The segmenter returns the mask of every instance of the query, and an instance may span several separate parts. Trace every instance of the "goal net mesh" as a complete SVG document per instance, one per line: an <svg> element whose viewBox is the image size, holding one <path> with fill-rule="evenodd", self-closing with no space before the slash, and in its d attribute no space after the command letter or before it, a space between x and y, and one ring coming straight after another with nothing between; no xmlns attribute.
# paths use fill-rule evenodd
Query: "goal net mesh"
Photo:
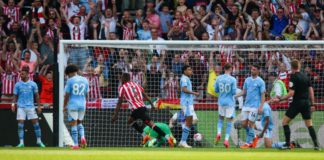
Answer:
<svg viewBox="0 0 324 160"><path fill-rule="evenodd" d="M80 73L89 80L90 91L87 97L87 105L86 114L83 122L85 129L85 133L89 147L118 147L141 146L142 135L126 124L130 113L127 102L123 103L118 119L115 123L111 122L112 115L117 102L118 94L118 88L121 84L120 77L123 72L131 73L131 81L140 84L151 98L157 110L149 113L154 121L169 124L173 121L171 131L179 143L181 136L181 116L172 119L173 115L180 111L179 97L180 93L179 80L182 74L182 66L189 64L193 70L192 82L193 90L201 93L194 99L194 106L197 117L194 122L197 129L192 129L187 143L195 147L222 147L226 128L226 122L223 126L221 143L215 146L215 138L217 130L218 113L217 96L214 92L214 87L215 78L223 73L223 65L228 62L233 65L233 75L237 80L239 90L243 87L244 79L250 76L250 64L257 64L261 66L260 77L266 82L266 96L267 101L275 78L281 79L288 86L291 68L290 62L293 58L302 61L302 71L309 76L315 91L316 111L312 113L313 123L320 145L324 147L324 140L320 134L324 132L324 90L323 86L324 82L323 72L324 66L324 55L323 44L282 44L278 43L272 44L249 44L239 45L235 42L223 44L202 43L178 44L167 43L163 44L137 43L128 44L121 41L110 43L109 41L97 43L83 43L77 44L61 42L60 64L61 68L70 63L76 64L80 69ZM299 115L290 123L291 129L291 140L299 143L304 148L313 147L311 139L300 115ZM277 105L271 105L274 123L272 139L273 142L285 141L281 121L288 107L288 102ZM238 130L233 127L230 137L231 148L245 143L245 129ZM64 136L63 145L73 145L69 131L70 129L65 112L63 126L60 131ZM235 120L240 119L242 106L244 102L244 98L237 101ZM202 134L202 139L193 139L196 133ZM258 147L264 147L263 139L259 141ZM60 72L60 76L64 76L64 72ZM275 72L277 76L271 76ZM64 94L60 93L62 99Z"/></svg>

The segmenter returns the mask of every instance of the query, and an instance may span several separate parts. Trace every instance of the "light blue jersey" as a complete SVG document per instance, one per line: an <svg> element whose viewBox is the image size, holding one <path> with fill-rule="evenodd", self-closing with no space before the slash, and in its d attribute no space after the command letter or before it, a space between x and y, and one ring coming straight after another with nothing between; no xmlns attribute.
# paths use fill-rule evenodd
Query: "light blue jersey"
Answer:
<svg viewBox="0 0 324 160"><path fill-rule="evenodd" d="M181 90L180 100L180 104L181 106L185 106L187 107L193 105L194 95L186 93ZM185 87L188 89L186 90L192 91L192 84L188 76L184 75L183 74L180 80L180 88Z"/></svg>
<svg viewBox="0 0 324 160"><path fill-rule="evenodd" d="M269 121L268 130L271 131L272 131L273 127L273 123L272 112L271 108L269 104L265 102L263 106L263 109L261 117L261 124L263 128L265 125L265 120L268 116L269 117Z"/></svg>
<svg viewBox="0 0 324 160"><path fill-rule="evenodd" d="M218 104L219 106L226 107L235 107L235 101L234 96L236 93L237 86L237 82L235 78L230 75L226 74L223 74L217 78L214 85L216 94L217 93L219 93Z"/></svg>
<svg viewBox="0 0 324 160"><path fill-rule="evenodd" d="M68 79L66 83L65 90L66 93L69 93L70 97L67 105L67 109L70 110L85 110L86 108L86 97L89 90L89 85L88 80L84 77L77 75Z"/></svg>
<svg viewBox="0 0 324 160"><path fill-rule="evenodd" d="M34 108L34 94L37 93L38 93L38 88L36 83L30 80L26 82L20 81L19 82L15 84L14 89L14 95L18 96L18 100L17 102L18 108Z"/></svg>
<svg viewBox="0 0 324 160"><path fill-rule="evenodd" d="M243 89L246 90L246 96L245 103L243 107L257 108L261 107L260 106L262 95L265 91L265 82L261 79L263 78L258 77L254 79L252 77L248 77L244 82Z"/></svg>

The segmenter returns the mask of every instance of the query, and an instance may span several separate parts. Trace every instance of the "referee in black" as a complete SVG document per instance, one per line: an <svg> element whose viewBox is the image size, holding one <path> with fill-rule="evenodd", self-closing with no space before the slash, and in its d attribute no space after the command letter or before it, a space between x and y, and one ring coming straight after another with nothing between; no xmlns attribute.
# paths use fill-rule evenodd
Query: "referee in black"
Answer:
<svg viewBox="0 0 324 160"><path fill-rule="evenodd" d="M312 125L311 112L315 110L314 97L314 92L309 79L305 74L300 72L301 65L298 60L293 60L291 63L292 73L290 78L289 87L289 91L287 95L277 98L273 101L282 101L287 100L291 97L293 97L293 101L290 104L288 109L285 114L284 119L283 117L282 123L284 131L286 144L280 149L290 149L290 134L291 134L289 126L289 122L297 116L300 112L311 137L314 144L314 150L320 150L317 139L315 131Z"/></svg>

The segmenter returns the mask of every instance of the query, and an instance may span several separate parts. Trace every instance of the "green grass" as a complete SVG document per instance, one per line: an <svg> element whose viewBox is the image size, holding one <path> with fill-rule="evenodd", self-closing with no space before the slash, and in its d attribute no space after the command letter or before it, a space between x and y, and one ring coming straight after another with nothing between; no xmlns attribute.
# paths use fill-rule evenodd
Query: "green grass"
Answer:
<svg viewBox="0 0 324 160"><path fill-rule="evenodd" d="M231 149L227 150L223 149L185 149L178 148L170 149L164 148L160 149L136 148L90 148L77 150L73 150L66 148L47 148L43 149L37 148L27 148L20 149L14 148L0 148L0 160L205 160L209 159L216 160L220 159L241 160L319 160L324 158L324 151L315 151L308 149L285 151L271 149L267 150L263 149L247 150Z"/></svg>

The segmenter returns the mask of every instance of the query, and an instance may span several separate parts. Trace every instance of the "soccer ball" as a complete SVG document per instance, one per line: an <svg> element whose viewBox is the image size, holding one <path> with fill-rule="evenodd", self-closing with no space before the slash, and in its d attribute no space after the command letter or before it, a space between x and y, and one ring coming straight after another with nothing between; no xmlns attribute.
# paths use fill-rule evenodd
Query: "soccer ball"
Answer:
<svg viewBox="0 0 324 160"><path fill-rule="evenodd" d="M203 137L204 136L200 133L196 133L195 135L194 133L194 141L198 142L202 141Z"/></svg>

